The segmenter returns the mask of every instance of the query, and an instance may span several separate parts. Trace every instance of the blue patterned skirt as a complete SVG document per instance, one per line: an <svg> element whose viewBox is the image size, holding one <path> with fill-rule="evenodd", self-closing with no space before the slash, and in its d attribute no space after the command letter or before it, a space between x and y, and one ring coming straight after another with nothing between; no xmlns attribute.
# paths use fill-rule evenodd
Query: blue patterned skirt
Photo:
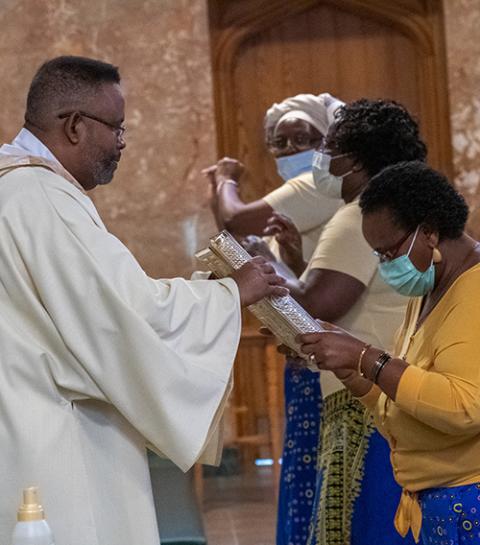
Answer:
<svg viewBox="0 0 480 545"><path fill-rule="evenodd" d="M289 367L287 362L285 373L285 386L286 424L282 462L277 525L277 545L305 545L307 541L315 494L317 454L321 405L321 393L318 373L314 373L306 369L297 370Z"/></svg>
<svg viewBox="0 0 480 545"><path fill-rule="evenodd" d="M422 520L421 537L423 545L480 545L480 483L449 488L434 488L425 490L417 494L422 511Z"/></svg>

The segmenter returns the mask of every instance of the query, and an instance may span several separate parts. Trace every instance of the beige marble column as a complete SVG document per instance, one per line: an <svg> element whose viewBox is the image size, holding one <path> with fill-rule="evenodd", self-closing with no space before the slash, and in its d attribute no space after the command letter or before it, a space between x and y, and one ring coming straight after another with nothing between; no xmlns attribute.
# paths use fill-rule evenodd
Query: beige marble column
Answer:
<svg viewBox="0 0 480 545"><path fill-rule="evenodd" d="M480 24L480 0L444 0L450 98L455 181L458 188L465 196L471 209L469 228L473 235L480 239L480 41L478 35Z"/></svg>

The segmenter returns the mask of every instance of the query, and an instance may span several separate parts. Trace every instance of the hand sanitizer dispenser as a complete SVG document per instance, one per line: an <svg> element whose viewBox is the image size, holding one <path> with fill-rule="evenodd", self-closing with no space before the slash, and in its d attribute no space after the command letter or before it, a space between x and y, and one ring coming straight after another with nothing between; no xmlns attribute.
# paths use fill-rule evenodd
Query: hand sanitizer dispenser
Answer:
<svg viewBox="0 0 480 545"><path fill-rule="evenodd" d="M54 545L54 540L53 535L46 521L43 508L40 504L38 491L38 487L30 487L23 490L23 504L18 508L17 519L18 521L14 529L12 540L12 545Z"/></svg>

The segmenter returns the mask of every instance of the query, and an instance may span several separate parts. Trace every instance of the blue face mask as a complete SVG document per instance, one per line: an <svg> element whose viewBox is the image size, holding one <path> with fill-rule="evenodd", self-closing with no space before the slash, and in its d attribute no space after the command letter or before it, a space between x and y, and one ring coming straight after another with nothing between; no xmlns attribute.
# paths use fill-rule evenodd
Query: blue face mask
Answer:
<svg viewBox="0 0 480 545"><path fill-rule="evenodd" d="M303 173L308 172L312 170L312 162L314 153L313 149L283 157L276 158L277 168L279 175L286 181L296 177Z"/></svg>
<svg viewBox="0 0 480 545"><path fill-rule="evenodd" d="M379 265L379 271L382 278L389 286L402 295L411 297L425 295L433 289L435 281L435 268L432 260L430 267L424 272L419 271L412 262L409 257L418 234L419 229L418 227L407 254L398 257L390 261L381 262Z"/></svg>

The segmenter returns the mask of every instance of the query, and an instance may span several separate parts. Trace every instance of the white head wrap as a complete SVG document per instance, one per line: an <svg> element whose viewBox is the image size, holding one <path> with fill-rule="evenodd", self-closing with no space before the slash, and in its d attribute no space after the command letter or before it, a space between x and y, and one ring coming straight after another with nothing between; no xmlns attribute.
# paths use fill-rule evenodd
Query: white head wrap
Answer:
<svg viewBox="0 0 480 545"><path fill-rule="evenodd" d="M333 97L328 93L323 93L317 96L310 94L300 94L286 99L280 103L275 103L268 109L264 120L265 134L268 140L272 136L275 129L278 124L285 119L290 118L296 118L304 120L308 122L324 135L326 135L329 126L334 120L335 111L345 103Z"/></svg>

